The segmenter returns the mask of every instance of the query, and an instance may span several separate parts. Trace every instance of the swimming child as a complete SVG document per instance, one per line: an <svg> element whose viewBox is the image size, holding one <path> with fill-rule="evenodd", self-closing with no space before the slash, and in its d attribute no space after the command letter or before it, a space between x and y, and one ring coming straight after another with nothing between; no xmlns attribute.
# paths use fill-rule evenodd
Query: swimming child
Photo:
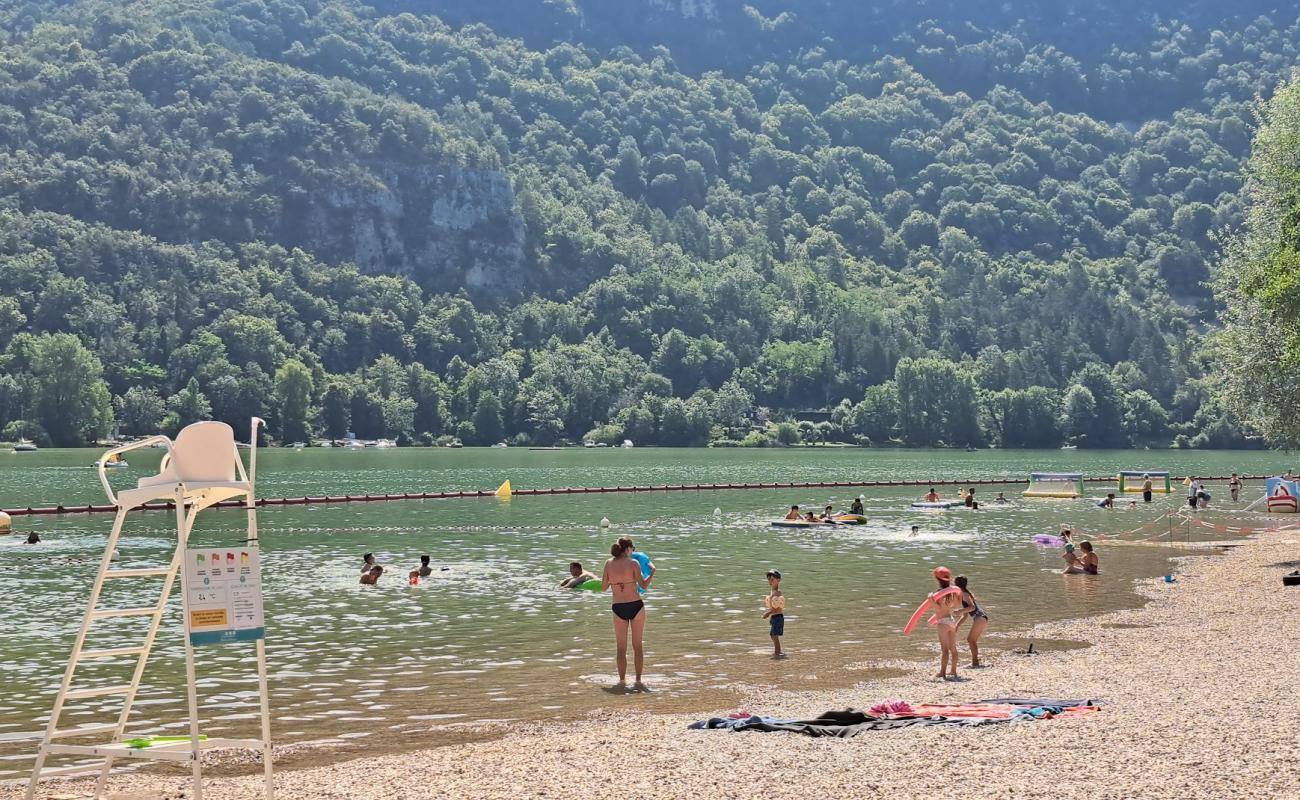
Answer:
<svg viewBox="0 0 1300 800"><path fill-rule="evenodd" d="M1062 558L1066 563L1066 567L1061 574L1084 574L1085 570L1079 558L1074 552L1075 548L1073 544L1066 544Z"/></svg>
<svg viewBox="0 0 1300 800"><path fill-rule="evenodd" d="M998 504L1004 504L1008 502L1008 501L1003 492L998 492L995 498L994 502Z"/></svg>
<svg viewBox="0 0 1300 800"><path fill-rule="evenodd" d="M431 574L432 570L430 563L430 555L422 555L420 558L420 566L418 569L418 577L427 577Z"/></svg>
<svg viewBox="0 0 1300 800"><path fill-rule="evenodd" d="M788 521L795 521L801 519L801 513L798 505L792 505L789 512L787 514L784 519Z"/></svg>
<svg viewBox="0 0 1300 800"><path fill-rule="evenodd" d="M769 634L774 646L773 658L778 659L785 657L780 643L784 632L784 613L786 606L786 600L780 588L781 574L778 570L772 569L765 574L771 591L764 601L765 610L762 618L770 621Z"/></svg>
<svg viewBox="0 0 1300 800"><path fill-rule="evenodd" d="M40 537L37 532L31 531L25 541L25 544L31 545L39 543L42 541Z"/></svg>
<svg viewBox="0 0 1300 800"><path fill-rule="evenodd" d="M850 507L850 513L856 515L864 515L863 495L860 495L854 499Z"/></svg>
<svg viewBox="0 0 1300 800"><path fill-rule="evenodd" d="M363 564L361 568L361 573L368 573L377 565L373 553L365 553L363 556Z"/></svg>
<svg viewBox="0 0 1300 800"><path fill-rule="evenodd" d="M920 534L920 529L919 525L911 525L910 536L914 537Z"/></svg>
<svg viewBox="0 0 1300 800"><path fill-rule="evenodd" d="M376 585L379 578L383 573L383 567L377 565L372 567L369 571L363 573L360 578L360 585Z"/></svg>
<svg viewBox="0 0 1300 800"><path fill-rule="evenodd" d="M828 504L826 505L822 514L819 519L820 521L834 523L835 521L834 517L833 506Z"/></svg>
<svg viewBox="0 0 1300 800"><path fill-rule="evenodd" d="M940 499L940 497L933 487L930 487L929 491L924 497L924 502L930 502L928 503L938 502Z"/></svg>
<svg viewBox="0 0 1300 800"><path fill-rule="evenodd" d="M1114 509L1115 493L1107 493L1106 497L1099 503L1098 506L1105 509Z"/></svg>

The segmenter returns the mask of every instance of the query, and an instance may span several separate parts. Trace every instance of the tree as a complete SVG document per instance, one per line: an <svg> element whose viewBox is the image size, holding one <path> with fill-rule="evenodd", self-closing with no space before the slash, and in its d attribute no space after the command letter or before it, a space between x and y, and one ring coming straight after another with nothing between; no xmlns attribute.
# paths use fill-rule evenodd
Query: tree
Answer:
<svg viewBox="0 0 1300 800"><path fill-rule="evenodd" d="M1250 199L1245 229L1226 247L1226 257L1217 274L1216 288L1224 306L1221 316L1223 327L1214 349L1220 380L1217 395L1227 410L1272 444L1292 446L1300 444L1300 383L1294 378L1300 362L1300 235L1295 212L1300 183L1294 166L1300 159L1300 82L1293 80L1283 85L1264 109L1247 167L1247 195Z"/></svg>
<svg viewBox="0 0 1300 800"><path fill-rule="evenodd" d="M277 406L280 429L280 438L282 442L305 442L311 438L310 420L311 414L311 400L313 393L313 382L310 370L298 359L288 359L277 371L275 377L275 398Z"/></svg>
<svg viewBox="0 0 1300 800"><path fill-rule="evenodd" d="M1089 437L1095 433L1099 424L1096 409L1096 402L1092 392L1086 387L1076 384L1067 390L1062 401L1061 422L1063 431L1070 440L1079 443L1093 444Z"/></svg>
<svg viewBox="0 0 1300 800"><path fill-rule="evenodd" d="M117 415L122 433L135 436L158 433L167 410L165 401L156 390L135 386L130 389L116 401Z"/></svg>
<svg viewBox="0 0 1300 800"><path fill-rule="evenodd" d="M326 387L322 395L319 413L319 424L325 436L331 439L341 439L345 437L351 425L352 388L346 381L336 379L331 381Z"/></svg>
<svg viewBox="0 0 1300 800"><path fill-rule="evenodd" d="M473 422L478 444L493 444L502 440L504 436L504 430L502 422L501 404L495 393L488 391L483 391L480 395L473 417Z"/></svg>
<svg viewBox="0 0 1300 800"><path fill-rule="evenodd" d="M30 362L31 387L30 418L47 431L53 443L58 446L80 446L108 434L113 424L112 403L99 359L69 333L42 334L31 341Z"/></svg>
<svg viewBox="0 0 1300 800"><path fill-rule="evenodd" d="M191 377L182 390L168 399L168 412L162 423L163 431L173 437L184 427L195 422L206 420L211 417L211 406L207 398L200 390L196 379Z"/></svg>

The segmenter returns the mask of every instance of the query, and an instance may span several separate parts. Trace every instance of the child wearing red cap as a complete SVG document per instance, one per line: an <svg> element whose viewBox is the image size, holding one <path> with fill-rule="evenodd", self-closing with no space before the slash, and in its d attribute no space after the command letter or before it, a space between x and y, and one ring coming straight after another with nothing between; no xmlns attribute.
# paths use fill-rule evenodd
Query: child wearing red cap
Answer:
<svg viewBox="0 0 1300 800"><path fill-rule="evenodd" d="M957 669L958 658L956 640L957 627L966 614L962 606L960 592L953 592L938 596L951 586L952 575L948 568L941 566L934 569L933 574L940 589L931 595L936 617L936 623L941 650L941 667L937 677L942 680L958 680Z"/></svg>

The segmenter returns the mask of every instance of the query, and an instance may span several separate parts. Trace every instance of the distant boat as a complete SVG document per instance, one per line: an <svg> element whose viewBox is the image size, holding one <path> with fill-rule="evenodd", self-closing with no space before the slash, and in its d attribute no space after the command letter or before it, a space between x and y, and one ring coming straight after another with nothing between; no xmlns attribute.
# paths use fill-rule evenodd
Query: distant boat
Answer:
<svg viewBox="0 0 1300 800"><path fill-rule="evenodd" d="M559 451L563 448L556 446L535 446L527 448L531 451Z"/></svg>
<svg viewBox="0 0 1300 800"><path fill-rule="evenodd" d="M365 445L361 442L355 439L349 439L344 446L345 449L356 450L364 449Z"/></svg>
<svg viewBox="0 0 1300 800"><path fill-rule="evenodd" d="M463 448L463 444L460 439L456 438L447 444L448 447L453 448Z"/></svg>
<svg viewBox="0 0 1300 800"><path fill-rule="evenodd" d="M295 442L290 446L295 450L301 450L305 448L305 443L301 442Z"/></svg>
<svg viewBox="0 0 1300 800"><path fill-rule="evenodd" d="M38 450L38 446L26 439L21 439L13 446L13 452L33 452Z"/></svg>
<svg viewBox="0 0 1300 800"><path fill-rule="evenodd" d="M591 441L584 441L582 447L590 449L596 447L596 443Z"/></svg>
<svg viewBox="0 0 1300 800"><path fill-rule="evenodd" d="M508 448L509 444L503 441L495 444L491 445L492 448Z"/></svg>
<svg viewBox="0 0 1300 800"><path fill-rule="evenodd" d="M1060 447L1060 450L1076 450L1078 449L1077 445L1065 445Z"/></svg>
<svg viewBox="0 0 1300 800"><path fill-rule="evenodd" d="M629 449L634 447L632 440L628 439L624 439L620 447L624 448Z"/></svg>
<svg viewBox="0 0 1300 800"><path fill-rule="evenodd" d="M367 442L364 446L380 449L386 449L395 447L396 445L393 440L379 439L372 442Z"/></svg>

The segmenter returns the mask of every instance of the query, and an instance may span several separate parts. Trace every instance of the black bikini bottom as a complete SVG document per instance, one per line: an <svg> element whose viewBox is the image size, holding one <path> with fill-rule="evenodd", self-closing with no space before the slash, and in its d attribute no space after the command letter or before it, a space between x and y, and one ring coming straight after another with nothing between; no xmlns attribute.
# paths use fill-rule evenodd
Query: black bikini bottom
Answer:
<svg viewBox="0 0 1300 800"><path fill-rule="evenodd" d="M615 615L622 620L630 622L644 609L644 603L642 600L630 601L632 602L614 603L612 606L612 610Z"/></svg>

